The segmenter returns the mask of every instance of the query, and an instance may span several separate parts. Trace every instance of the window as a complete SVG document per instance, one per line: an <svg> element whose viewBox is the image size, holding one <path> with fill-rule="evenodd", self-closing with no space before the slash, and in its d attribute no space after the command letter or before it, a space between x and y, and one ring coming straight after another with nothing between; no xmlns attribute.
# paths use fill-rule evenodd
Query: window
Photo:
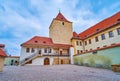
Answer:
<svg viewBox="0 0 120 81"><path fill-rule="evenodd" d="M85 41L85 45L87 45L87 41Z"/></svg>
<svg viewBox="0 0 120 81"><path fill-rule="evenodd" d="M26 48L26 52L30 52L30 48Z"/></svg>
<svg viewBox="0 0 120 81"><path fill-rule="evenodd" d="M114 31L110 31L109 33L109 37L114 37L113 32Z"/></svg>
<svg viewBox="0 0 120 81"><path fill-rule="evenodd" d="M117 28L117 32L119 36L120 34L120 28Z"/></svg>
<svg viewBox="0 0 120 81"><path fill-rule="evenodd" d="M47 53L47 48L45 48L44 51L44 53Z"/></svg>
<svg viewBox="0 0 120 81"><path fill-rule="evenodd" d="M97 35L95 38L96 43L97 42L99 41Z"/></svg>
<svg viewBox="0 0 120 81"><path fill-rule="evenodd" d="M79 50L77 50L77 54L79 54Z"/></svg>
<svg viewBox="0 0 120 81"><path fill-rule="evenodd" d="M103 41L105 38L105 34L102 34L101 37Z"/></svg>
<svg viewBox="0 0 120 81"><path fill-rule="evenodd" d="M35 50L34 49L33 47L31 50L31 51L33 54Z"/></svg>
<svg viewBox="0 0 120 81"><path fill-rule="evenodd" d="M89 44L91 44L91 39L89 39Z"/></svg>
<svg viewBox="0 0 120 81"><path fill-rule="evenodd" d="M51 49L49 49L49 53L51 53Z"/></svg>
<svg viewBox="0 0 120 81"><path fill-rule="evenodd" d="M80 42L76 41L76 45L79 45L79 43Z"/></svg>
<svg viewBox="0 0 120 81"><path fill-rule="evenodd" d="M82 46L82 42L80 42L80 46Z"/></svg>
<svg viewBox="0 0 120 81"><path fill-rule="evenodd" d="M62 25L64 25L64 22L62 22Z"/></svg>

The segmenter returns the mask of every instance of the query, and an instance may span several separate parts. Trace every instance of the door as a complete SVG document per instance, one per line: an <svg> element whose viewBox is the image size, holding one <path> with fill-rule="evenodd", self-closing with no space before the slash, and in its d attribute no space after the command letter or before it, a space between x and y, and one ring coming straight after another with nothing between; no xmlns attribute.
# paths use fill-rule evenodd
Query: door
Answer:
<svg viewBox="0 0 120 81"><path fill-rule="evenodd" d="M60 51L60 55L62 55L62 51Z"/></svg>
<svg viewBox="0 0 120 81"><path fill-rule="evenodd" d="M39 54L41 55L41 50L39 50Z"/></svg>
<svg viewBox="0 0 120 81"><path fill-rule="evenodd" d="M44 61L44 65L49 65L49 58L45 58Z"/></svg>

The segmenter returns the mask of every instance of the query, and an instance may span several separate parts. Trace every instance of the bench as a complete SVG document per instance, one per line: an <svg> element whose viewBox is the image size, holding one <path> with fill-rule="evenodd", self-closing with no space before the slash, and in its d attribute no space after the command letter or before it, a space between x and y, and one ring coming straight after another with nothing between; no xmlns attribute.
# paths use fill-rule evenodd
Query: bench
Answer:
<svg viewBox="0 0 120 81"><path fill-rule="evenodd" d="M116 72L120 72L120 64L113 64L115 65L111 65L112 69L112 71Z"/></svg>

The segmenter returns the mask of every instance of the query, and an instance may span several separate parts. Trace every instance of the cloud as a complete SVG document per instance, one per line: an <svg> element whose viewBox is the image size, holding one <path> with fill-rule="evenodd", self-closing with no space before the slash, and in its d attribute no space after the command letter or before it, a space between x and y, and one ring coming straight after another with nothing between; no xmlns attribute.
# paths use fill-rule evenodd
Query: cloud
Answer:
<svg viewBox="0 0 120 81"><path fill-rule="evenodd" d="M0 25L1 29L0 36L0 43L5 43L8 51L9 51L10 54L15 55L20 55L20 44L26 41L36 35L45 36L49 36L49 26L53 18L55 18L58 13L59 9L68 20L73 22L74 31L75 31L78 33L82 32L84 30L100 21L105 18L111 15L111 13L115 13L116 11L120 10L120 6L116 0L115 4L112 3L104 5L104 3L103 1L99 1L98 4L96 0L95 2L88 0L84 1L84 0L45 0L9 0L1 0L0 3ZM106 0L105 3L107 3Z"/></svg>

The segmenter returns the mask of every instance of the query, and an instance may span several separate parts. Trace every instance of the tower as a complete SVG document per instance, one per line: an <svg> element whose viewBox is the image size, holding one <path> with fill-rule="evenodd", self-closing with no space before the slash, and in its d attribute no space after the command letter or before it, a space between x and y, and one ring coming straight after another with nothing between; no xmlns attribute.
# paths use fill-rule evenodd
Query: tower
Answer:
<svg viewBox="0 0 120 81"><path fill-rule="evenodd" d="M51 24L49 28L49 37L52 38L52 39L54 43L67 44L71 44L71 41L70 41L72 37L73 33L72 22L68 21L62 14L60 11L57 16L55 16L57 17L53 19Z"/></svg>

